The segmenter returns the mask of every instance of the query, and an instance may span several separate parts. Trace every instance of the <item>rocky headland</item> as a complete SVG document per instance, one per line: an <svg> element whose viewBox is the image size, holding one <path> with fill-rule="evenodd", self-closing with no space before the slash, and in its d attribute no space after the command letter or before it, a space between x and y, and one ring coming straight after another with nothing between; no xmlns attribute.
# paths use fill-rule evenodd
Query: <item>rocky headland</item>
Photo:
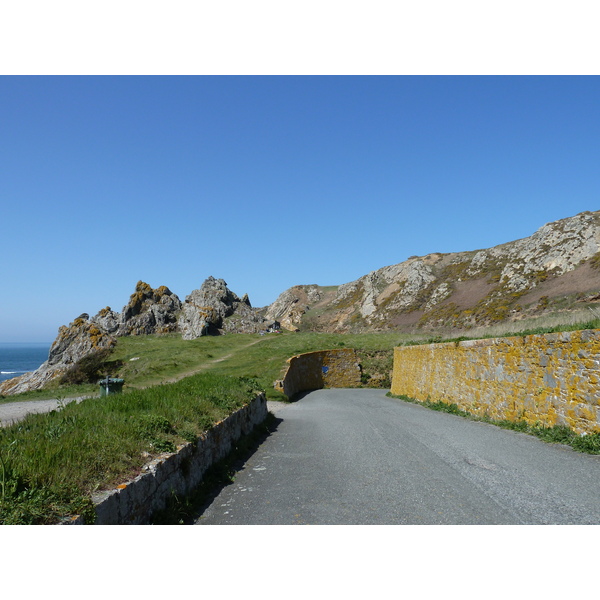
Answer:
<svg viewBox="0 0 600 600"><path fill-rule="evenodd" d="M229 290L224 280L208 277L198 289L193 291L183 302L164 285L154 289L145 282L139 281L128 302L119 314L107 306L92 317L84 312L67 326L60 326L57 337L50 348L48 360L35 371L0 383L0 395L11 395L41 388L51 381L61 378L82 360L94 354L114 347L119 337L123 336L161 334L180 332L183 338L189 340L208 334L233 333L253 333L279 325L263 317L264 310L253 309L246 294L242 299Z"/></svg>

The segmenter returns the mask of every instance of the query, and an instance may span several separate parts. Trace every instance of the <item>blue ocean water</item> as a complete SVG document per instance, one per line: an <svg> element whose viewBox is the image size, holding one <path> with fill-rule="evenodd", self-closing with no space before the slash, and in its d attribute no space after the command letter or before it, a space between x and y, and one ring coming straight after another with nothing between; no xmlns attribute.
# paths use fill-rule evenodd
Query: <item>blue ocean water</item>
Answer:
<svg viewBox="0 0 600 600"><path fill-rule="evenodd" d="M47 360L51 343L0 343L0 381L3 381L23 374L23 373L36 370L41 364Z"/></svg>

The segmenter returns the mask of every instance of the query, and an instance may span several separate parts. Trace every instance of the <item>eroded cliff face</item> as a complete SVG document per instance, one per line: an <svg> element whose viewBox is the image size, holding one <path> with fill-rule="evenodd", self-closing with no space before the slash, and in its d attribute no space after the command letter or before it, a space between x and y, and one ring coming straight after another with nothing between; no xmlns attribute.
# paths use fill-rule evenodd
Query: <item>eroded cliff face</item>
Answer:
<svg viewBox="0 0 600 600"><path fill-rule="evenodd" d="M308 285L304 286L296 286L287 290L280 295L275 302L268 307L265 314L266 318L280 322L282 327L288 330L297 331L302 321L303 316L309 308L318 304L323 297L323 294L320 287L316 285Z"/></svg>
<svg viewBox="0 0 600 600"><path fill-rule="evenodd" d="M600 211L582 213L576 216L544 225L530 237L483 250L444 254L434 253L421 257L413 257L401 263L376 270L352 282L339 286L336 293L325 301L319 294L320 286L296 286L285 291L267 310L267 315L274 316L288 329L311 329L323 331L340 332L410 328L468 327L498 323L561 308L566 309L576 307L578 302L592 298L600 292Z"/></svg>

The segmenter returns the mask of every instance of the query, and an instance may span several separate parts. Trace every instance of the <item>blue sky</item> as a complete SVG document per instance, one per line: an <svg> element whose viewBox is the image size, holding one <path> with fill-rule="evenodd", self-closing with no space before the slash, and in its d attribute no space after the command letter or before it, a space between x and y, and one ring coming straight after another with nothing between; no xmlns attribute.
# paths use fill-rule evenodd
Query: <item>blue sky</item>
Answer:
<svg viewBox="0 0 600 600"><path fill-rule="evenodd" d="M373 270L403 261L411 255L479 249L530 235L545 223L599 207L600 78L572 76L372 76L58 76L0 77L0 196L2 208L0 341L53 341L60 325L69 323L82 312L93 314L107 305L120 312L140 278L154 287L166 285L182 299L210 276L224 279L237 295L248 293L253 306L266 306L288 287L298 284L334 285L349 282Z"/></svg>

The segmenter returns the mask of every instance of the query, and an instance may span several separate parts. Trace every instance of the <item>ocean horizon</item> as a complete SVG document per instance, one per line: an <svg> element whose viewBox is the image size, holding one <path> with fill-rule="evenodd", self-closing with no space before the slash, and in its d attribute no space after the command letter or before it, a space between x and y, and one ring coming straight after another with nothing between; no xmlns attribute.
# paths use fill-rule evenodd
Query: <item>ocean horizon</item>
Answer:
<svg viewBox="0 0 600 600"><path fill-rule="evenodd" d="M48 355L51 343L33 343L25 342L21 343L13 342L0 342L0 382L16 377L28 372L34 371L48 359Z"/></svg>

